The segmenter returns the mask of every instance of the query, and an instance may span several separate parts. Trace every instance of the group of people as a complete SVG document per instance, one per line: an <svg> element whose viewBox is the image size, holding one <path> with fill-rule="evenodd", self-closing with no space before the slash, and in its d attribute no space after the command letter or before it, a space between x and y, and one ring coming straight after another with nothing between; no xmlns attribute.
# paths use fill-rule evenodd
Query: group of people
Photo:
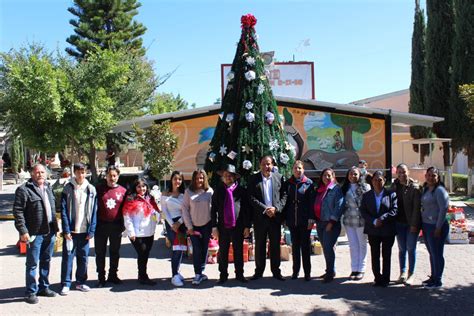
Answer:
<svg viewBox="0 0 474 316"><path fill-rule="evenodd" d="M284 281L280 268L280 251L281 229L283 223L290 229L293 265L292 279L298 279L302 261L304 281L311 281L311 230L316 225L317 235L322 247L326 266L325 273L319 277L326 284L336 277L335 260L335 247L343 224L349 241L352 272L348 278L357 281L364 277L366 267L367 239L370 246L375 286L387 286L390 281L390 263L392 248L396 235L399 247L400 283L412 284L415 270L416 249L420 228L430 255L431 276L422 284L428 288L440 288L444 264L443 249L448 230L446 218L449 197L440 180L439 170L431 166L426 173L426 181L422 188L409 177L408 168L404 163L397 166L397 178L389 189L385 187L385 178L382 170L368 174L364 168L353 167L348 170L342 186L338 184L334 170L328 167L322 171L317 185L306 176L303 161L295 161L292 170L292 176L286 180L275 170L273 156L263 156L260 161L260 171L250 177L245 189L239 182L240 176L233 165L227 165L219 173L222 180L215 190L209 186L206 171L199 169L194 171L187 189L182 172L174 171L171 176L169 189L162 194L160 210L146 182L140 179L136 180L129 192L117 183L121 171L114 166L108 166L106 173L106 183L95 187L86 180L86 166L81 163L74 164L74 177L65 185L61 198L60 208L63 240L60 295L67 295L71 287L74 256L76 258L75 289L83 292L91 289L86 285L90 238L94 238L99 288L108 283L121 284L118 271L122 233L127 235L137 253L138 281L146 285L157 284L147 274L147 263L154 240L155 229L161 214L165 219L167 236L171 243L171 283L175 286L184 286L184 278L180 273L180 266L189 236L192 242L194 275L192 285L198 285L209 278L204 274L208 256L208 246L211 235L219 241L219 285L228 281L228 263L229 249L232 244L236 280L244 283L248 282L244 275L243 243L253 230L255 258L255 271L250 280L257 280L264 275L268 247L271 273L276 280ZM49 286L49 267L59 226L56 217L54 196L48 183L44 166L39 164L33 167L30 180L16 190L13 212L21 241L28 243L26 262L26 289L25 302L34 304L38 302L37 296L53 297L57 295ZM105 257L108 242L109 246L110 267L106 278ZM39 279L35 280L39 264Z"/></svg>

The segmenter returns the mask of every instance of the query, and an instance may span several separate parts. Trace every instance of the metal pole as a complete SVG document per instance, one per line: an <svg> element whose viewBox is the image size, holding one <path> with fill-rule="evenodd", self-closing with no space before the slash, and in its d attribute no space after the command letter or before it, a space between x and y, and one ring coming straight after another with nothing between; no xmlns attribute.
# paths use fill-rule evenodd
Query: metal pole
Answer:
<svg viewBox="0 0 474 316"><path fill-rule="evenodd" d="M418 159L417 163L420 167L421 163L421 160L422 156L421 158L422 153L420 149L421 148L419 143L417 144L418 150Z"/></svg>
<svg viewBox="0 0 474 316"><path fill-rule="evenodd" d="M401 145L402 143L402 161L400 162L405 163L404 154L404 144L402 141Z"/></svg>
<svg viewBox="0 0 474 316"><path fill-rule="evenodd" d="M432 159L432 149L431 151L432 143L430 138L429 143L429 152L430 162L430 166L434 165L433 164Z"/></svg>
<svg viewBox="0 0 474 316"><path fill-rule="evenodd" d="M448 159L449 165L448 169L449 171L448 175L449 187L450 192L454 191L453 190L453 186L452 171L452 150L451 141L448 142L449 150L449 155Z"/></svg>
<svg viewBox="0 0 474 316"><path fill-rule="evenodd" d="M392 168L392 116L391 118L392 113L390 109L389 113L386 117L385 115L385 140L386 162L386 169L389 170L386 175L387 183L391 183L392 179L391 166Z"/></svg>

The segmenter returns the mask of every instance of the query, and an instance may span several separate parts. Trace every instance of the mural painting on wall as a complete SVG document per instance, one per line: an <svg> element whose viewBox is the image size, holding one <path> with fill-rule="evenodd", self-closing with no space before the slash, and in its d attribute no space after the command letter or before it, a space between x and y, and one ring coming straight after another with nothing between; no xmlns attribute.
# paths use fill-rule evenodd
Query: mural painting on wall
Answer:
<svg viewBox="0 0 474 316"><path fill-rule="evenodd" d="M357 166L360 159L367 160L370 168L384 168L385 160L384 120L369 118L293 108L284 108L282 112L285 120L285 129L288 134L289 141L297 148L297 158L303 161L305 168L310 176L316 176L316 172L329 167L336 170L339 176L343 176L346 170L352 166Z"/></svg>
<svg viewBox="0 0 474 316"><path fill-rule="evenodd" d="M304 116L304 128L307 134L308 149L302 158L305 165L306 169L319 170L330 167L334 169L347 169L354 165L358 165L359 157L357 153L363 146L363 133L369 131L371 126L370 120L363 118L350 117L337 114L321 112L310 112Z"/></svg>
<svg viewBox="0 0 474 316"><path fill-rule="evenodd" d="M385 155L384 120L308 110L298 108L278 107L284 120L284 128L288 136L288 140L296 149L296 158L303 161L309 176L316 177L316 173L308 170L320 170L329 167L339 170L338 176L344 176L344 171L352 166L357 165L359 160L363 159L367 161L370 169L385 168ZM193 170L204 166L209 143L214 133L217 114L203 117L190 119L172 123L172 128L179 138L179 143L174 164L175 168L182 171L186 174L191 174Z"/></svg>

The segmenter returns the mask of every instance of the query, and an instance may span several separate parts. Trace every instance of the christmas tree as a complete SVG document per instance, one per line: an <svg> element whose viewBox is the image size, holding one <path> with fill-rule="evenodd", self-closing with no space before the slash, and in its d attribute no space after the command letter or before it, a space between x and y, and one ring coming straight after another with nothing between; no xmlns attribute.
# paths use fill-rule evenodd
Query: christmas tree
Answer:
<svg viewBox="0 0 474 316"><path fill-rule="evenodd" d="M241 175L241 184L245 186L249 176L258 171L260 158L266 155L272 155L279 172L289 177L294 159L294 148L287 140L271 89L257 42L257 35L255 31L256 19L252 14L242 15L241 22L242 32L230 72L227 75L227 85L214 135L211 141L205 165L205 169L210 175L212 187L218 184L219 178L216 172L222 169L228 164L233 164Z"/></svg>

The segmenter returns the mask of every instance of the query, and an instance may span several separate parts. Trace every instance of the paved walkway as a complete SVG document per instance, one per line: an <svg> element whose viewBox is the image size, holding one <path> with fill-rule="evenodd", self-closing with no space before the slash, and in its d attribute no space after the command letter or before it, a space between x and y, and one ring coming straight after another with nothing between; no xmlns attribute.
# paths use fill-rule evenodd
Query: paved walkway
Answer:
<svg viewBox="0 0 474 316"><path fill-rule="evenodd" d="M24 256L18 255L15 245L17 234L12 221L2 221L0 225L0 315L21 314L66 314L70 315L95 314L231 314L263 313L267 314L312 313L328 315L351 314L473 315L474 311L473 301L474 293L474 277L473 273L474 249L473 245L446 245L446 270L444 280L445 288L437 291L429 291L417 286L429 272L428 255L424 245L419 244L416 285L412 287L394 285L387 288L375 288L371 286L372 277L369 271L362 282L348 281L346 277L350 273L349 250L347 245L337 246L337 265L338 275L333 283L323 284L318 280L306 282L301 279L282 282L271 278L268 266L264 279L250 282L245 287L231 279L224 287L215 285L218 276L217 265L208 265L206 271L210 279L197 288L190 285L193 274L192 264L186 259L181 269L187 284L182 288L174 288L170 283L170 263L163 239L158 232L148 265L150 277L158 281L155 287L140 286L136 280L136 264L135 253L127 239L123 239L119 276L125 281L123 285L101 288L94 288L88 293L72 291L68 297L41 298L38 305L29 305L23 302L24 284ZM61 257L58 252L53 259L50 280L54 290L59 291ZM324 267L324 256L312 256L312 272L314 276L322 274ZM92 248L88 272L91 287L97 282ZM398 278L396 245L392 262L392 279ZM282 263L282 273L286 276L291 275L291 261ZM245 265L245 276L253 275L254 263L250 262Z"/></svg>
<svg viewBox="0 0 474 316"><path fill-rule="evenodd" d="M474 245L445 245L446 265L443 290L429 291L418 286L429 273L429 258L424 244L418 244L416 286L393 285L387 288L373 288L369 253L366 277L360 282L348 281L347 277L350 273L350 260L348 244L342 242L336 249L336 261L338 274L335 281L325 285L315 279L307 283L301 279L282 282L271 278L268 261L264 279L250 282L245 287L231 279L225 286L217 286L218 271L216 264L206 266L206 273L210 279L197 288L191 285L193 271L191 261L186 259L180 271L187 278L184 288L174 288L170 283L170 271L169 250L165 248L160 226L157 232L149 263L149 276L159 282L154 288L141 285L136 281L136 255L128 239L123 239L119 275L124 281L123 285L92 289L88 294L72 290L68 297L41 298L38 305L29 305L23 302L24 288L24 271L25 257L19 255L15 246L18 236L12 221L0 221L0 315L61 314L73 315L94 314L214 314L222 315L237 314L307 314L338 315L342 314L413 315L474 315L474 277ZM54 290L59 291L61 257L57 252L52 260L50 279ZM312 276L324 273L324 256L312 255ZM94 286L97 281L92 244L88 271L89 285ZM392 280L398 277L398 251L395 243L392 259ZM291 276L292 262L282 262L282 275ZM254 262L245 263L245 274L248 278L253 274ZM233 279L233 265L228 268ZM4 196L0 195L0 202Z"/></svg>

